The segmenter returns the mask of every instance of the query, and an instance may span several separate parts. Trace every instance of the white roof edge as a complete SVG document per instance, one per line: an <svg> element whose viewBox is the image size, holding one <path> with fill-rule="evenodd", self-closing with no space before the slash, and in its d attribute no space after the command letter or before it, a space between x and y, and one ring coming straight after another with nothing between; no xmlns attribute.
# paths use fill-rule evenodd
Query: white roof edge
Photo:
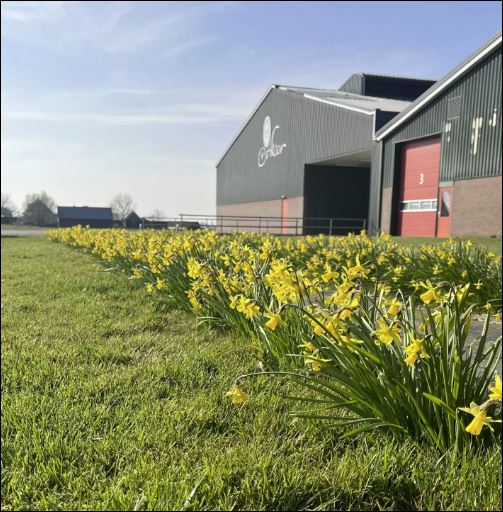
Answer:
<svg viewBox="0 0 503 512"><path fill-rule="evenodd" d="M367 115L372 115L374 114L374 110L371 111L357 108L352 106L346 105L332 101L331 101L314 96L307 94L303 94L304 97L308 99L335 106L342 108L360 113Z"/></svg>
<svg viewBox="0 0 503 512"><path fill-rule="evenodd" d="M245 121L237 134L226 148L222 155L217 162L215 166L217 168L230 149L239 137L250 121L262 104L273 89L281 88L283 91L284 89L279 86L275 84L272 84L265 93L260 99L258 103L255 107L252 112Z"/></svg>
<svg viewBox="0 0 503 512"><path fill-rule="evenodd" d="M393 123L393 121L388 128L376 137L374 134L374 140L379 141L383 139L388 134L408 119L415 113L437 96L450 85L482 59L502 42L502 37L501 35L481 51L475 55L451 76L437 87L436 89L434 84L433 86L434 90L417 103L411 103L411 109Z"/></svg>

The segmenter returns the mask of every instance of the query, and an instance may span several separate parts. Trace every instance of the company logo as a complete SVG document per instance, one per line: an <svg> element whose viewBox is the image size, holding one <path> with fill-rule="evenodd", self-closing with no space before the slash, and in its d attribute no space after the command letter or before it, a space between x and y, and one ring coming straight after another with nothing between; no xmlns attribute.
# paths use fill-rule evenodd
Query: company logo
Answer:
<svg viewBox="0 0 503 512"><path fill-rule="evenodd" d="M276 131L280 128L278 124L272 128L270 116L266 116L264 120L263 127L263 145L260 149L258 153L258 166L263 167L268 159L282 154L283 150L286 146L286 144L275 144L274 139Z"/></svg>

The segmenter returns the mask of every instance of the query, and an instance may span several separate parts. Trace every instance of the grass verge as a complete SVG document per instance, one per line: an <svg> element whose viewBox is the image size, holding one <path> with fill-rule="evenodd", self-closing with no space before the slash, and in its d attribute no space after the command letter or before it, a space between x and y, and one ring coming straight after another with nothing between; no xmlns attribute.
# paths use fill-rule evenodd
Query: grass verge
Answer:
<svg viewBox="0 0 503 512"><path fill-rule="evenodd" d="M234 336L196 327L196 319L152 300L125 277L97 270L93 257L37 237L2 238L2 508L6 510L24 509L75 510L112 509L265 510L269 509L418 510L501 509L501 449L467 454L453 462L447 456L440 461L437 452L380 434L365 435L351 441L340 441L340 431L288 416L294 404L280 397L289 392L284 381L261 379L249 383L254 397L243 406L232 406L224 395L238 375L255 370L253 353Z"/></svg>

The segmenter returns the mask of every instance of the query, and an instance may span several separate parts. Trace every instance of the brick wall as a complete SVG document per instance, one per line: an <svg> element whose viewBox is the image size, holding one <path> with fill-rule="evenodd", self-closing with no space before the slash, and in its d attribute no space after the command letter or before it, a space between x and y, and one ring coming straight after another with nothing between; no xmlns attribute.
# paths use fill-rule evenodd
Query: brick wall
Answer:
<svg viewBox="0 0 503 512"><path fill-rule="evenodd" d="M223 232L241 231L264 232L276 234L281 234L281 199L276 200L264 201L227 205L217 205L217 216L230 216L234 215L260 217L277 217L277 219L261 219L260 231L258 225L258 218L250 219L225 219L223 223L229 224L220 231ZM288 198L288 217L303 217L304 197L295 197L293 198ZM287 222L286 234L296 234L295 221ZM302 227L301 221L299 221L298 227L300 235ZM247 223L254 226L245 226Z"/></svg>
<svg viewBox="0 0 503 512"><path fill-rule="evenodd" d="M392 196L392 188L384 188L382 193L381 212L381 223L380 230L388 234L390 233L391 223Z"/></svg>
<svg viewBox="0 0 503 512"><path fill-rule="evenodd" d="M501 236L502 232L502 177L498 176L456 181L454 182L451 236Z"/></svg>

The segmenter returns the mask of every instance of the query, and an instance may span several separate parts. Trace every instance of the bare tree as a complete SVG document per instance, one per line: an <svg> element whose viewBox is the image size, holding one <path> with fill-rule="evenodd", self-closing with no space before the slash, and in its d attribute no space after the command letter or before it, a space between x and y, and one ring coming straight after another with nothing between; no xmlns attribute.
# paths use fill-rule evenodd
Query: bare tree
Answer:
<svg viewBox="0 0 503 512"><path fill-rule="evenodd" d="M55 216L56 202L44 191L40 192L42 193L28 194L25 199L23 215L25 223L32 224L37 226L54 225L56 222L56 214Z"/></svg>
<svg viewBox="0 0 503 512"><path fill-rule="evenodd" d="M110 204L114 218L121 221L124 227L127 216L134 210L135 206L134 200L130 195L121 193L116 195Z"/></svg>
<svg viewBox="0 0 503 512"><path fill-rule="evenodd" d="M11 199L10 194L4 193L2 191L1 196L1 207L2 209L7 208L11 209Z"/></svg>
<svg viewBox="0 0 503 512"><path fill-rule="evenodd" d="M150 215L149 218L153 219L154 220L159 220L165 218L165 212L159 209L155 209Z"/></svg>
<svg viewBox="0 0 503 512"><path fill-rule="evenodd" d="M7 222L12 222L12 219L16 216L17 212L16 207L11 199L10 194L5 193L1 193L1 208L2 222L6 221Z"/></svg>
<svg viewBox="0 0 503 512"><path fill-rule="evenodd" d="M40 192L41 193L28 194L25 199L24 206L24 211L31 204L38 200L42 202L50 211L54 213L56 209L56 204L55 200L51 197L44 191Z"/></svg>

